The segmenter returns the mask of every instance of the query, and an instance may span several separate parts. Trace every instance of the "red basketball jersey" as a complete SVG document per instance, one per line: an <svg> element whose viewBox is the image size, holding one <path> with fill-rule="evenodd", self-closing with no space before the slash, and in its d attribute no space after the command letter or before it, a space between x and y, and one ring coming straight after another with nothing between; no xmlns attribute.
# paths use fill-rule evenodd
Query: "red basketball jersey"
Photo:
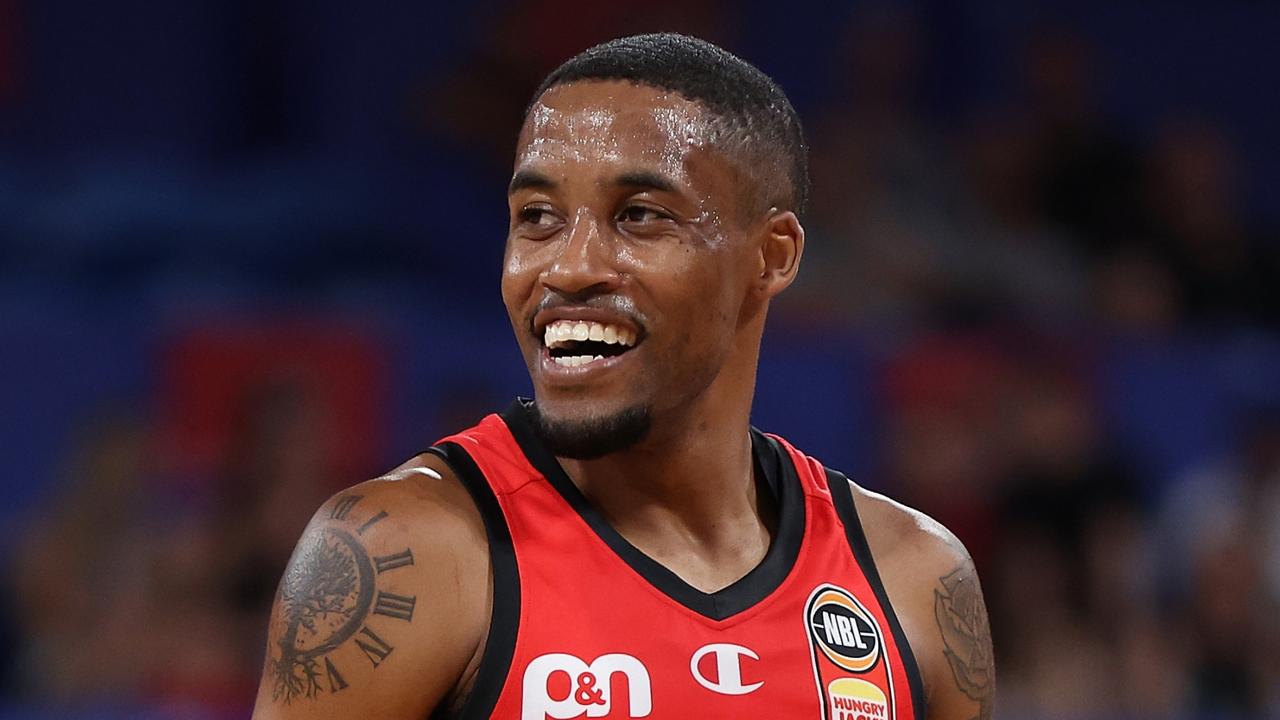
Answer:
<svg viewBox="0 0 1280 720"><path fill-rule="evenodd" d="M922 720L925 708L918 668L877 575L846 479L778 438L751 430L756 473L780 510L776 536L761 564L732 585L714 593L702 593L628 543L583 496L534 432L528 401L524 400L431 448L455 469L475 500L487 524L494 578L494 604L488 642L474 687L462 711L463 717L539 720L576 718Z"/></svg>

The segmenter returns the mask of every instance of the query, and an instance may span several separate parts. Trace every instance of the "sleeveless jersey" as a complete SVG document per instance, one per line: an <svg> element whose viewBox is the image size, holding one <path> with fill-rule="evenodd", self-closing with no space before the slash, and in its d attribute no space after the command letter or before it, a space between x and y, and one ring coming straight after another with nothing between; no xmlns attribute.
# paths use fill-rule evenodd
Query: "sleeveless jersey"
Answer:
<svg viewBox="0 0 1280 720"><path fill-rule="evenodd" d="M918 668L875 569L846 478L798 451L780 438L751 430L756 475L779 509L777 533L763 561L740 580L715 593L702 593L627 542L582 495L535 433L528 400L519 400L500 415L490 415L472 428L444 439L429 451L444 457L467 487L486 522L494 581L491 626L475 683L462 709L462 717L531 720L601 718L780 720L923 720L924 701Z"/></svg>

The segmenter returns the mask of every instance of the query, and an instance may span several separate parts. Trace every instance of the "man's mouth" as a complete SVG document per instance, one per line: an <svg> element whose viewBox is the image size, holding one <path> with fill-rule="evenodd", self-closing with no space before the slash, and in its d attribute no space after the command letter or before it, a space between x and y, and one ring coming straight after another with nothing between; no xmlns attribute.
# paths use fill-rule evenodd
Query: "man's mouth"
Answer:
<svg viewBox="0 0 1280 720"><path fill-rule="evenodd" d="M565 367L577 367L608 358L619 356L633 348L638 342L637 332L629 328L609 323L574 320L557 320L546 325L543 331L543 343L555 364Z"/></svg>

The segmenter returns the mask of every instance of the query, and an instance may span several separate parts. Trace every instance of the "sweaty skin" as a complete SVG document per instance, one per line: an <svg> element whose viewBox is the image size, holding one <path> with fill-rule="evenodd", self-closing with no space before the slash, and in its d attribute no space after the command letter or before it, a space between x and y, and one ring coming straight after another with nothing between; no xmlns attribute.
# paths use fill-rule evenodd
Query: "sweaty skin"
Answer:
<svg viewBox="0 0 1280 720"><path fill-rule="evenodd" d="M755 488L747 428L768 301L793 282L804 249L804 229L790 210L749 208L742 200L748 175L717 142L703 107L677 94L624 82L578 81L550 89L533 108L520 135L509 196L510 222L501 291L543 415L566 422L593 422L639 406L649 409L653 429L633 447L592 460L559 459L569 477L629 542L695 587L711 593L745 576L766 555L776 523L776 508ZM318 511L296 551L277 596L254 718L424 718L435 708L459 707L471 687L487 637L493 587L483 522L452 470L434 455L421 455L381 478L345 490ZM929 720L989 719L994 689L990 636L980 590L968 555L954 536L925 516L853 485L854 496L878 567L924 677ZM558 319L596 320L635 330L636 347L607 361L567 369L550 360L542 340L545 324ZM358 566L379 568L372 586L355 582Z"/></svg>

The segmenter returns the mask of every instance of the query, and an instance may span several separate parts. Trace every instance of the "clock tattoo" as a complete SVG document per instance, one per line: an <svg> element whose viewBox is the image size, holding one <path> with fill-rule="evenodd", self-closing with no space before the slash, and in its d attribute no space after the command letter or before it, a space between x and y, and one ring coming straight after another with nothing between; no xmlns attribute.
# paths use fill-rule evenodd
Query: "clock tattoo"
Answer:
<svg viewBox="0 0 1280 720"><path fill-rule="evenodd" d="M378 582L383 575L415 564L410 548L381 556L370 556L359 538L389 515L384 509L363 516L356 511L362 495L339 495L328 512L329 525L312 530L300 542L281 581L274 624L279 636L269 649L268 661L273 677L273 700L287 704L298 698L313 698L322 693L339 693L349 685L345 674L356 664L368 663L373 670L385 662L395 649L377 632L388 623L412 621L417 598L380 589Z"/></svg>

